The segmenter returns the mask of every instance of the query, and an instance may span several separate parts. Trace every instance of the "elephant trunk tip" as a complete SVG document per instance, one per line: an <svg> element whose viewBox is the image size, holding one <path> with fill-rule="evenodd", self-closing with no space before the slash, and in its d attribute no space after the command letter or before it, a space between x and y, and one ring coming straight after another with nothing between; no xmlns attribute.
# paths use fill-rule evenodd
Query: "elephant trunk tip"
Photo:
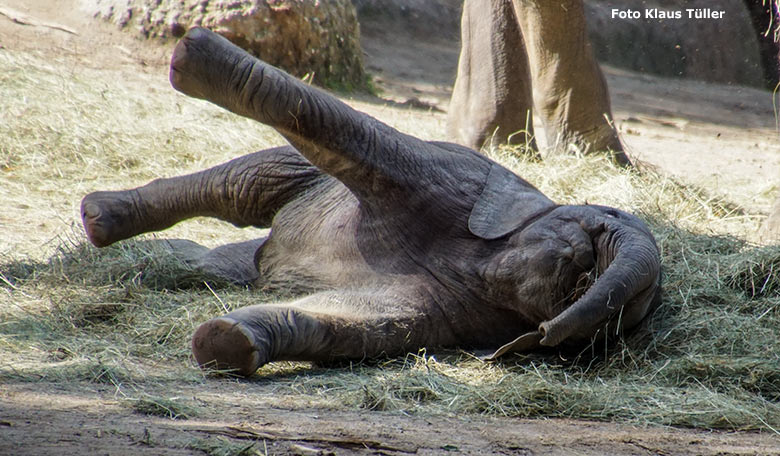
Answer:
<svg viewBox="0 0 780 456"><path fill-rule="evenodd" d="M539 341L540 345L550 347L557 346L566 337L562 331L558 331L557 324L552 320L543 322L539 325L538 330L543 338Z"/></svg>

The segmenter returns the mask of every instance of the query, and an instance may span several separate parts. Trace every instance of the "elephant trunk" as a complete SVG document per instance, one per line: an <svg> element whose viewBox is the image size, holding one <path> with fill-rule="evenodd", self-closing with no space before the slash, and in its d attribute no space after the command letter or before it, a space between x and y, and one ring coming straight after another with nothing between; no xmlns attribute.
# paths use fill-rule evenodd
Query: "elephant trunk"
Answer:
<svg viewBox="0 0 780 456"><path fill-rule="evenodd" d="M317 89L305 84L286 73L251 56L216 33L200 28L192 28L180 41L174 51L171 62L170 79L175 89L188 95L210 101L234 113L251 118L274 128L280 133L315 166L341 180L350 187L350 180L358 181L374 168L381 166L374 159L372 148L376 145L375 137L378 129L389 128Z"/></svg>
<svg viewBox="0 0 780 456"><path fill-rule="evenodd" d="M631 304L627 312L631 315L621 315L620 325L629 328L639 322L646 314L660 291L660 260L657 246L650 235L622 224L602 233L596 241L600 255L598 266L599 272L603 271L596 281L584 295L553 319L540 323L539 330L544 337L539 344L547 346L555 346L572 336L580 338L588 338L593 336L601 325L612 316L624 310L624 306Z"/></svg>

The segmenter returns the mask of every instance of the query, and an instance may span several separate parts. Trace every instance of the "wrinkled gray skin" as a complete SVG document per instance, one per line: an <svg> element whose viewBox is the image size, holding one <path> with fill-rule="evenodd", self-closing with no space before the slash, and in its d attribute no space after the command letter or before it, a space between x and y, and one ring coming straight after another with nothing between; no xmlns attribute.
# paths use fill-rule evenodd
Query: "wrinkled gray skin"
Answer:
<svg viewBox="0 0 780 456"><path fill-rule="evenodd" d="M423 347L495 348L522 336L509 350L588 343L593 336L634 327L661 295L659 255L652 236L640 219L615 209L598 206L559 206L507 169L472 150L454 144L423 141L400 132L254 58L212 32L195 27L179 42L172 57L171 82L176 89L274 127L293 145L254 153L193 175L157 180L134 190L90 193L82 202L83 223L90 240L99 247L149 231L160 230L193 216L213 216L241 226L271 227L269 238L201 253L200 261L239 281L255 280L262 287L280 285L308 289L310 294L290 302L245 307L200 325L193 337L193 352L198 363L249 375L265 363L278 360L339 360L394 355Z"/></svg>
<svg viewBox="0 0 780 456"><path fill-rule="evenodd" d="M614 161L623 165L629 164L613 124L609 96L604 77L595 59L587 34L582 0L466 0L463 7L461 26L461 50L457 76L448 112L448 135L460 144L478 149L487 141L497 144L528 144L535 149L532 113L534 107L544 123L548 146L559 149L574 146L579 152L610 151Z"/></svg>

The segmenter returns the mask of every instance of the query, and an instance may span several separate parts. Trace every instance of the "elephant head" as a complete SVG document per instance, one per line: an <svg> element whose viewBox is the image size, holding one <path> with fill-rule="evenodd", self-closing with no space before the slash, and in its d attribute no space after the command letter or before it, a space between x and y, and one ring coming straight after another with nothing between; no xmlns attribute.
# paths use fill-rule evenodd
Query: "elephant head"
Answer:
<svg viewBox="0 0 780 456"><path fill-rule="evenodd" d="M614 331L624 328L633 328L659 302L661 295L661 270L658 250L653 237L641 221L634 216L615 209L599 206L564 206L550 214L552 226L569 226L572 233L569 243L574 252L572 262L587 261L581 249L588 249L588 242L592 250L596 268L591 270L595 277L580 277L580 282L570 289L575 292L568 298L574 302L552 318L541 323L538 330L544 336L540 343L547 346L555 346L564 341L581 342L591 338L602 328L606 332L612 331L603 324L613 317L618 318L612 325ZM585 286L590 280L595 280L589 288Z"/></svg>
<svg viewBox="0 0 780 456"><path fill-rule="evenodd" d="M538 330L502 347L503 351L529 349L538 345L555 346L563 342L581 343L600 333L611 332L604 324L613 317L618 317L612 326L629 329L636 325L659 302L661 294L661 270L659 253L653 237L644 223L635 216L613 208L594 205L557 206L547 199L529 192L528 185L502 167L493 166L486 185L469 218L469 227L472 233L488 241L507 237L507 245L488 268L490 279L511 291L508 299L516 301L520 313L529 313L529 320L540 321Z"/></svg>

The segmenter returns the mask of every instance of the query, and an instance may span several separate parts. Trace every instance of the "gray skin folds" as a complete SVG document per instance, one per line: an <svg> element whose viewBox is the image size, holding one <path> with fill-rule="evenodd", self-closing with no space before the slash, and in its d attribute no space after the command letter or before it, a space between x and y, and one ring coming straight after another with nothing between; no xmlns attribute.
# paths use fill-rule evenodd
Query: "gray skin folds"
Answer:
<svg viewBox="0 0 780 456"><path fill-rule="evenodd" d="M660 298L660 263L657 247L647 227L636 217L612 208L597 206L559 206L511 171L468 148L448 143L428 142L404 134L254 58L212 32L195 27L181 39L172 57L171 82L176 89L276 128L292 145L257 152L195 174L158 180L133 190L91 193L82 201L82 217L89 240L99 247L149 231L160 230L193 216L214 216L240 226L271 227L269 237L249 243L224 247L219 252L193 247L186 253L193 263L239 282L253 281L258 287L304 290L303 297L286 302L245 307L201 324L193 336L192 347L197 363L248 375L267 362L282 360L326 361L395 355L423 347L459 347L473 349L530 350L541 346L584 345L596 336L634 327Z"/></svg>

